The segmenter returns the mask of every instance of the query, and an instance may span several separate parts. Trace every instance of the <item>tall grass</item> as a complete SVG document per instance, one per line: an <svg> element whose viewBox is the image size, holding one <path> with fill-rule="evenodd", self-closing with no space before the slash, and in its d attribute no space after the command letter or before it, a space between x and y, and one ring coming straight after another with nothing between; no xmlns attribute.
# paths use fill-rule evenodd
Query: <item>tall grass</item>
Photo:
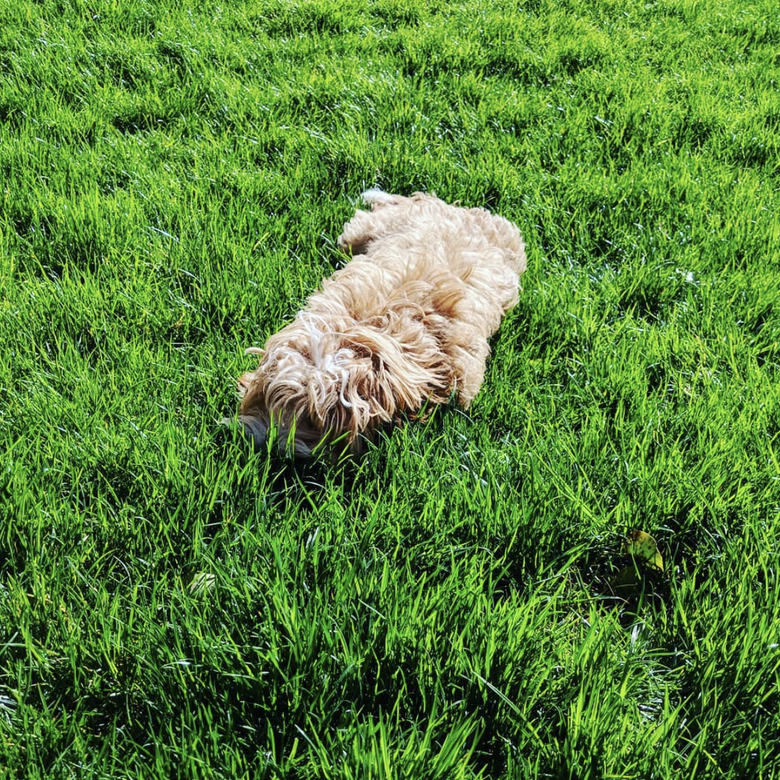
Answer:
<svg viewBox="0 0 780 780"><path fill-rule="evenodd" d="M772 2L661 0L657 2L332 0L176 3L6 0L0 32L0 775L11 777L560 778L775 778L780 772L778 541L780 505L780 317L779 123L780 19ZM449 408L383 438L358 462L294 468L215 424L235 409L234 378L253 364L242 348L263 343L341 261L333 243L362 189L375 185L488 207L518 222L528 242L529 265L520 304L501 325L483 390L467 415ZM611 596L627 532L649 531L660 544L666 573L643 576L648 597L624 602Z"/></svg>

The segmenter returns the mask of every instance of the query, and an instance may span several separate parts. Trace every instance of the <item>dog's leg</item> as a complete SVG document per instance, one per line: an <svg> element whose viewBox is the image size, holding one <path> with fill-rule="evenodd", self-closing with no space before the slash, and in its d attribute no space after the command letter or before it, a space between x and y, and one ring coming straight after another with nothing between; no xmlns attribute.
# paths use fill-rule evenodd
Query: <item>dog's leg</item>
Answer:
<svg viewBox="0 0 780 780"><path fill-rule="evenodd" d="M409 207L414 199L390 194L378 189L372 189L363 193L362 198L372 206L370 211L358 210L352 219L346 224L338 242L339 247L343 252L355 256L365 253L371 243L378 238L396 232L409 222Z"/></svg>

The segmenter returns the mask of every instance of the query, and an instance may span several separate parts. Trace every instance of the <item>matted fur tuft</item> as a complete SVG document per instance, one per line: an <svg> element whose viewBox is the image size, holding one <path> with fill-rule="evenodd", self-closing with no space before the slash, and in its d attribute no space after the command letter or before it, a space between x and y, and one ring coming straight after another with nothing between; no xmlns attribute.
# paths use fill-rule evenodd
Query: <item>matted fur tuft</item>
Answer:
<svg viewBox="0 0 780 780"><path fill-rule="evenodd" d="M307 456L322 441L341 437L354 449L359 448L359 437L429 404L446 402L453 393L461 406L467 409L482 384L489 348L488 339L497 329L504 313L517 303L520 276L526 268L524 245L518 229L510 222L485 210L454 207L430 195L397 196L371 189L362 195L372 210L358 210L339 238L339 247L353 259L327 279L290 324L268 339L263 349L251 348L246 352L261 355L258 367L239 378L240 406L239 419L249 437L262 445L272 424L278 428L282 445L291 439L296 456Z"/></svg>

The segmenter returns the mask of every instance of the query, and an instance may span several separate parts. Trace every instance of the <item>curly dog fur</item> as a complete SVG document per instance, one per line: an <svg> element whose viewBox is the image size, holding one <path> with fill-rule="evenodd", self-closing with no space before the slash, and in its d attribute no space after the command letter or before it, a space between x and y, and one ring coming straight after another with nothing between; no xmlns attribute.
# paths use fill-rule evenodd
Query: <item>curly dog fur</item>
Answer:
<svg viewBox="0 0 780 780"><path fill-rule="evenodd" d="M307 457L319 442L343 437L353 450L359 447L360 434L371 435L378 427L397 420L402 414L418 412L425 404L447 402L453 393L460 407L467 408L481 387L490 348L487 340L497 329L504 313L517 303L520 276L526 268L524 245L518 229L506 219L479 208L466 209L449 205L431 195L395 196L375 189L363 194L372 210L358 210L339 237L339 247L354 259L323 282L322 289L312 295L293 321L269 339L263 349L251 348L246 352L261 355L258 367L239 378L240 405L239 418L249 436L262 445L271 424L279 427L283 442L291 437L296 455Z"/></svg>

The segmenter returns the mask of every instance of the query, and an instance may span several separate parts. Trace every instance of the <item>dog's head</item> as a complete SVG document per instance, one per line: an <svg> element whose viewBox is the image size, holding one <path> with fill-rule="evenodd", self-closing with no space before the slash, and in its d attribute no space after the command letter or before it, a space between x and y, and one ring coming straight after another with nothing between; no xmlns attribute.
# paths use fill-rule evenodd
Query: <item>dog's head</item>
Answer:
<svg viewBox="0 0 780 780"><path fill-rule="evenodd" d="M250 350L262 356L257 369L238 380L241 399L239 419L248 435L259 445L264 444L272 427L278 431L280 447L291 447L297 457L308 457L319 443L342 440L354 450L359 448L359 434L370 434L378 427L393 420L403 411L419 408L435 389L430 382L431 374L408 356L395 335L383 324L335 322L304 311L292 323L270 338L263 350Z"/></svg>

